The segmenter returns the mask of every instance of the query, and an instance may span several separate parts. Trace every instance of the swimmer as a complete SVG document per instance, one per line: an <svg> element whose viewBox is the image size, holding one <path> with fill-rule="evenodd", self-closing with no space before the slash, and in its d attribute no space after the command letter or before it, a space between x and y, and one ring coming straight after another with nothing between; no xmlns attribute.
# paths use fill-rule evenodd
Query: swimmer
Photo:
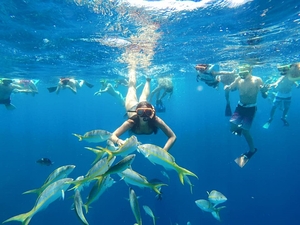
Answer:
<svg viewBox="0 0 300 225"><path fill-rule="evenodd" d="M249 159L255 154L257 150L254 146L253 138L250 133L250 129L257 109L257 97L259 92L261 92L263 98L267 98L268 87L264 86L262 79L259 77L252 75L252 67L246 64L239 67L239 77L235 79L235 81L229 85L225 85L224 88L226 90L238 89L240 97L238 104L230 120L231 128L231 132L236 135L243 135L249 147L249 151L246 152L236 159L235 161L241 168L245 166Z"/></svg>
<svg viewBox="0 0 300 225"><path fill-rule="evenodd" d="M300 62L296 63L290 64L289 65L279 66L277 67L279 71L280 71L282 75L286 75L291 81L296 81L300 80Z"/></svg>
<svg viewBox="0 0 300 225"><path fill-rule="evenodd" d="M156 95L156 103L155 107L158 113L159 112L165 112L165 107L162 101L163 98L167 96L168 96L168 99L170 99L173 93L173 88L174 90L172 79L169 77L161 77L163 78L158 78L158 86L151 92L150 97L150 101L152 101L153 96Z"/></svg>
<svg viewBox="0 0 300 225"><path fill-rule="evenodd" d="M63 78L60 78L57 86L53 87L51 87L47 88L50 93L55 92L57 93L55 94L59 94L60 90L63 89L69 89L75 94L77 94L77 88L81 88L83 85L84 84L88 86L89 88L93 88L91 87L95 86L83 80L76 80L73 78L61 77Z"/></svg>
<svg viewBox="0 0 300 225"><path fill-rule="evenodd" d="M273 105L271 110L270 113L270 117L268 121L264 124L263 128L268 129L273 119L275 112L278 107L283 106L283 111L281 119L283 121L284 125L285 126L289 126L289 124L287 120L287 114L289 110L291 104L292 90L293 86L297 87L298 89L299 85L299 84L293 80L290 79L288 75L288 70L286 71L281 70L283 71L278 70L280 71L282 76L278 78L279 79L275 82L270 84L270 88L273 87L277 90L276 91L275 97L273 101Z"/></svg>
<svg viewBox="0 0 300 225"><path fill-rule="evenodd" d="M15 93L17 89L21 90L21 87L15 84L13 84L13 80L8 78L4 78L0 79L0 104L1 104L5 105L6 109L10 110L14 110L16 108L11 102L11 95L14 91Z"/></svg>
<svg viewBox="0 0 300 225"><path fill-rule="evenodd" d="M149 96L150 92L150 83L151 79L147 78L141 95L139 99L137 98L136 87L136 73L135 68L130 68L129 75L128 91L125 100L125 108L127 112L128 119L118 128L112 133L110 140L117 145L121 145L125 142L119 138L123 134L127 131L130 131L138 135L143 135L156 134L159 128L161 129L167 137L167 141L164 146L164 150L169 151L173 145L176 140L176 135L168 125L160 118L156 114L154 106L150 104L147 100Z"/></svg>
<svg viewBox="0 0 300 225"><path fill-rule="evenodd" d="M99 96L103 93L107 92L109 94L116 98L123 106L125 105L125 101L123 96L120 92L115 90L111 83L108 83L107 80L100 80L101 88L100 87L99 91L95 92L94 95Z"/></svg>

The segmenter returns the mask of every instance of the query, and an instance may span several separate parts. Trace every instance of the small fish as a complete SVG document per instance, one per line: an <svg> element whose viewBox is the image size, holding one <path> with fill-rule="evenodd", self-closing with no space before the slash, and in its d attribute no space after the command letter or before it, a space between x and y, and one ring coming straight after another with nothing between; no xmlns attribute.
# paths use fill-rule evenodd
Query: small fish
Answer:
<svg viewBox="0 0 300 225"><path fill-rule="evenodd" d="M200 199L195 201L196 204L202 211L209 212L213 215L213 217L219 221L221 221L219 213L219 211L222 209L227 207L224 206L216 208L213 207L212 203L204 199Z"/></svg>
<svg viewBox="0 0 300 225"><path fill-rule="evenodd" d="M133 189L131 187L129 190L129 198L131 209L135 217L137 224L138 225L142 225L142 221L140 213L139 202L138 204L138 199Z"/></svg>
<svg viewBox="0 0 300 225"><path fill-rule="evenodd" d="M76 165L65 165L67 166L62 166L54 170L47 178L42 186L42 187L24 192L23 194L34 193L38 194L39 195L52 183L63 178L65 178L74 170L75 166Z"/></svg>
<svg viewBox="0 0 300 225"><path fill-rule="evenodd" d="M80 191L78 190L75 191L74 199L75 211L78 217L82 222L83 224L88 225L89 225L89 224L86 219L84 215L82 210L83 204L82 199L80 193Z"/></svg>
<svg viewBox="0 0 300 225"><path fill-rule="evenodd" d="M214 206L215 208L218 204L225 203L223 202L227 201L227 199L222 193L215 190L214 190L210 192L206 192L208 193L208 200L215 205Z"/></svg>
<svg viewBox="0 0 300 225"><path fill-rule="evenodd" d="M203 211L212 213L210 212L213 212L215 210L212 204L208 200L202 199L197 200L195 201L196 205Z"/></svg>
<svg viewBox="0 0 300 225"><path fill-rule="evenodd" d="M145 205L143 205L143 208L146 213L147 214L151 217L153 221L153 225L157 224L156 223L156 218L153 213L153 212L149 206Z"/></svg>
<svg viewBox="0 0 300 225"><path fill-rule="evenodd" d="M106 141L110 138L112 134L109 132L105 130L93 130L88 132L87 131L84 135L74 134L73 132L73 135L79 138L79 142L80 141L84 140L90 143L98 143Z"/></svg>
<svg viewBox="0 0 300 225"><path fill-rule="evenodd" d="M39 163L40 165L49 166L50 166L54 164L54 162L53 162L48 158L41 158L35 162Z"/></svg>
<svg viewBox="0 0 300 225"><path fill-rule="evenodd" d="M34 206L29 212L18 215L10 218L4 221L3 223L14 221L19 221L24 225L28 225L33 216L40 211L46 209L49 205L60 197L64 198L64 191L66 191L70 185L73 180L72 178L64 178L50 184L38 197Z"/></svg>
<svg viewBox="0 0 300 225"><path fill-rule="evenodd" d="M193 176L197 178L198 178L197 175L186 169L182 167L181 167L175 163L175 158L170 154L166 151L160 147L152 144L144 144L138 146L138 152L141 152L148 160L154 164L162 165L165 169L174 170L178 173L181 183L184 184L184 176Z"/></svg>
<svg viewBox="0 0 300 225"><path fill-rule="evenodd" d="M156 193L161 194L158 188L167 184L159 183L152 183L148 181L146 177L138 173L130 168L127 169L126 169L120 173L117 174L121 177L122 181L123 180L128 184L134 185L139 187L142 188L147 187L153 189Z"/></svg>
<svg viewBox="0 0 300 225"><path fill-rule="evenodd" d="M116 157L109 161L106 156L100 160L95 164L93 166L87 173L83 179L74 181L73 184L75 185L69 190L77 189L89 184L91 181L97 179L97 178L95 177L100 176L107 172L109 168L110 168Z"/></svg>
<svg viewBox="0 0 300 225"><path fill-rule="evenodd" d="M91 148L89 147L84 147L87 149L93 152L97 155L95 161L99 160L106 152L109 156L108 157L109 161L113 156L127 156L127 155L132 153L136 150L139 143L136 136L132 135L130 138L126 139L126 140L118 149L114 151L110 151L109 149L100 147L101 146L97 146L98 149Z"/></svg>
<svg viewBox="0 0 300 225"><path fill-rule="evenodd" d="M106 190L114 184L115 182L109 175L108 176L102 177L99 179L97 181L94 185L90 191L89 196L88 196L87 201L83 206L85 209L87 214L88 212L89 206L94 202L99 199L99 198L105 191Z"/></svg>
<svg viewBox="0 0 300 225"><path fill-rule="evenodd" d="M125 157L113 166L112 165L104 175L106 176L112 174L119 173L123 171L128 168L131 168L131 165L133 161L134 160L136 155L134 154L130 154L132 155L129 155Z"/></svg>

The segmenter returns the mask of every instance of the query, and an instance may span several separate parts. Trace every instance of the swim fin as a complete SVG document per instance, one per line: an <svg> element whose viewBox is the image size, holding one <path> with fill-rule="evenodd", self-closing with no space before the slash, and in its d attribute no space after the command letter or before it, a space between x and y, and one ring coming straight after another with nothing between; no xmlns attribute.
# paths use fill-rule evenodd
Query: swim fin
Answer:
<svg viewBox="0 0 300 225"><path fill-rule="evenodd" d="M268 129L272 121L272 119L270 119L267 121L268 122L264 124L263 127L264 129Z"/></svg>
<svg viewBox="0 0 300 225"><path fill-rule="evenodd" d="M247 164L250 159L257 151L256 147L254 152L249 151L245 153L244 153L240 156L234 160L238 165L242 168Z"/></svg>
<svg viewBox="0 0 300 225"><path fill-rule="evenodd" d="M57 88L58 87L50 87L48 88L47 88L49 92L50 93L55 92Z"/></svg>
<svg viewBox="0 0 300 225"><path fill-rule="evenodd" d="M228 116L232 116L232 111L230 105L231 104L226 104L225 112L225 116L230 117Z"/></svg>
<svg viewBox="0 0 300 225"><path fill-rule="evenodd" d="M90 88L94 87L94 85L89 83L85 81L84 80L84 84Z"/></svg>
<svg viewBox="0 0 300 225"><path fill-rule="evenodd" d="M17 108L12 104L10 102L9 104L5 104L6 109L9 110L13 110Z"/></svg>

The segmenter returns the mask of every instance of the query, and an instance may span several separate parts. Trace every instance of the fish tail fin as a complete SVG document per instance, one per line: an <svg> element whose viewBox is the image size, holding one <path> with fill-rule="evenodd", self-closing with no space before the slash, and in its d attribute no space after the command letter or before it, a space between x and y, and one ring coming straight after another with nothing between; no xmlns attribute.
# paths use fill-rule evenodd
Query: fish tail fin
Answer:
<svg viewBox="0 0 300 225"><path fill-rule="evenodd" d="M101 158L103 154L106 153L108 154L107 160L110 161L114 156L112 151L106 148L105 148L98 146L96 147L100 150L97 151L102 151L103 152L101 156Z"/></svg>
<svg viewBox="0 0 300 225"><path fill-rule="evenodd" d="M49 92L50 93L55 92L57 90L57 86L53 87L51 87L47 88Z"/></svg>
<svg viewBox="0 0 300 225"><path fill-rule="evenodd" d="M29 212L14 216L2 222L4 223L14 221L18 221L22 223L22 225L28 225L33 215L33 210L29 211Z"/></svg>
<svg viewBox="0 0 300 225"><path fill-rule="evenodd" d="M76 180L71 182L74 186L72 188L68 189L68 191L75 190L79 189L79 188L85 184L85 183L89 181L89 180L85 178L81 180Z"/></svg>
<svg viewBox="0 0 300 225"><path fill-rule="evenodd" d="M87 214L89 209L89 205L85 204L83 204L83 206L85 210L86 214Z"/></svg>
<svg viewBox="0 0 300 225"><path fill-rule="evenodd" d="M193 176L197 178L198 179L197 175L190 171L182 167L179 167L179 165L176 169L177 173L178 171L179 178L181 183L184 184L184 176Z"/></svg>
<svg viewBox="0 0 300 225"><path fill-rule="evenodd" d="M159 189L161 186L167 186L167 184L161 183L157 184L152 184L152 188L156 193L160 195L161 193Z"/></svg>
<svg viewBox="0 0 300 225"><path fill-rule="evenodd" d="M81 141L83 140L82 135L78 135L78 134L73 133L71 134L75 136L80 139L78 140Z"/></svg>
<svg viewBox="0 0 300 225"><path fill-rule="evenodd" d="M226 208L226 206L222 206L222 207L215 208L215 211L212 212L213 217L219 221L221 221L220 214L219 215L220 210Z"/></svg>
<svg viewBox="0 0 300 225"><path fill-rule="evenodd" d="M41 192L42 191L38 188L39 189L34 189L23 192L22 194L26 194L35 193L39 195Z"/></svg>
<svg viewBox="0 0 300 225"><path fill-rule="evenodd" d="M93 162L92 165L93 165L100 160L105 153L106 153L105 151L101 149L101 150L93 148L87 147L84 148L88 150L89 150L95 153L96 154L96 158Z"/></svg>
<svg viewBox="0 0 300 225"><path fill-rule="evenodd" d="M109 161L114 157L112 152L110 150L106 149L105 151L108 155L107 161L108 160Z"/></svg>

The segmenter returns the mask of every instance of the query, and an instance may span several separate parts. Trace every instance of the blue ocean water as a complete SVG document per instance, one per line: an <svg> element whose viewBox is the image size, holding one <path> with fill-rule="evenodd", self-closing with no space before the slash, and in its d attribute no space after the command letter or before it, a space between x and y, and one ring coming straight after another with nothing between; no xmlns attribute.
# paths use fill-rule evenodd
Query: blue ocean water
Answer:
<svg viewBox="0 0 300 225"><path fill-rule="evenodd" d="M228 119L224 115L225 101L222 86L217 90L196 81L195 64L200 63L218 63L223 70L231 70L244 61L254 65L253 73L265 80L278 74L276 65L299 62L300 32L299 2L294 0L280 1L215 0L209 1L150 1L34 0L12 0L3 2L0 7L0 77L38 79L38 95L12 94L12 103L18 108L12 112L1 106L0 146L1 204L0 221L30 210L36 201L36 195L21 195L25 191L40 187L51 172L59 166L70 164L77 165L70 177L74 178L87 173L96 155L83 148L96 145L79 141L72 133L82 134L93 129L115 130L124 120L125 109L110 95L93 96L100 87L99 79L113 79L127 77L129 65L138 61L137 72L139 82L145 82L144 74L153 77L152 88L154 88L156 77L172 75L174 86L174 93L170 100L165 101L167 112L158 114L176 133L177 141L170 152L178 164L194 172L200 179L190 178L194 186L192 195L188 184L182 185L174 171L169 171L170 181L162 174L163 168L152 164L138 152L132 168L151 179L156 178L169 184L162 188L163 196L162 201L156 200L154 191L133 187L138 197L144 224L152 224L152 219L142 210L142 205L148 205L157 217L157 224L185 224L189 221L193 224L220 224L210 213L203 212L195 205L195 200L208 198L206 191L219 190L229 199L223 205L227 208L220 210L221 224L233 225L297 224L299 189L298 137L299 127L297 102L300 96L299 89L293 89L293 99L288 118L290 126L285 128L280 120L281 110L276 112L274 121L268 130L261 128L269 116L271 102L259 97L257 113L251 130L258 152L242 170L233 160L248 149L245 140L230 133ZM104 193L98 201L93 204L86 217L90 224L134 224L135 220L128 201L129 188L118 176L112 175L116 183ZM36 214L30 224L81 224L72 208L73 192L68 191L64 200L57 200L45 210ZM48 92L47 87L55 85L61 76L70 76L87 81L95 85L91 90L84 85L76 95L65 89L58 95ZM167 138L160 130L157 135L137 136L141 142L163 146ZM48 167L37 164L36 159L48 156L55 164ZM238 93L234 91L231 95L232 108L238 102ZM125 95L127 87L118 87L119 91ZM85 189L81 196L85 199L89 189Z"/></svg>

